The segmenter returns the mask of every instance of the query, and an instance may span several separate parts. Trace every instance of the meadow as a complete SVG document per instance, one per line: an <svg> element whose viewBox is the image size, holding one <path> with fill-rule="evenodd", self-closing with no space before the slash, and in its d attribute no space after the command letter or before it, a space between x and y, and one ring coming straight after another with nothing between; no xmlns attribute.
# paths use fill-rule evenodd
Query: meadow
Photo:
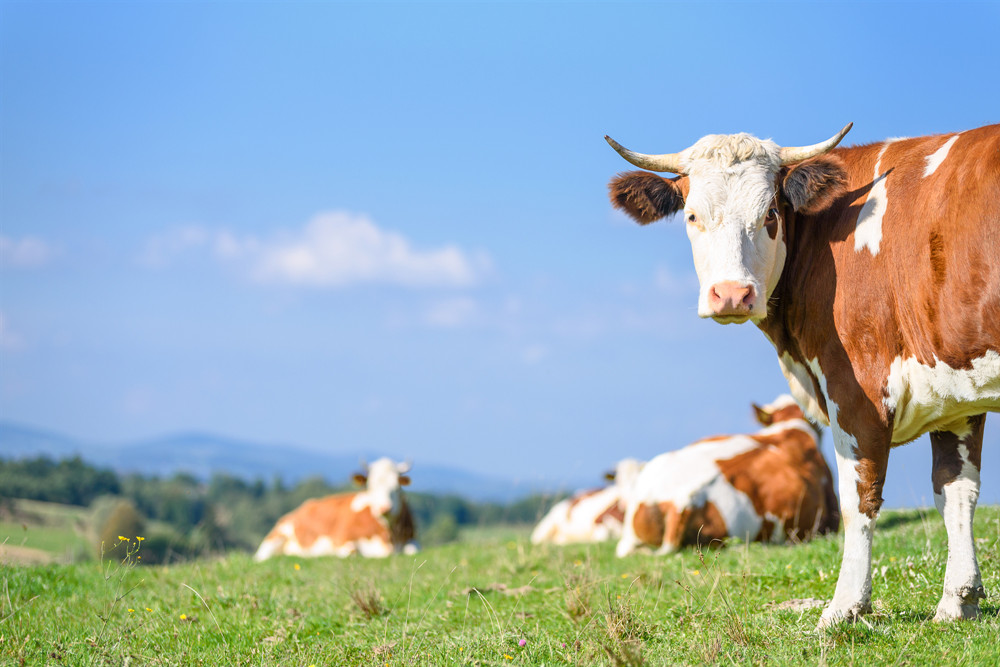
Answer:
<svg viewBox="0 0 1000 667"><path fill-rule="evenodd" d="M666 558L643 554L615 559L612 545L531 546L525 530L469 530L456 542L385 560L280 558L256 564L244 553L174 565L141 566L142 540L124 535L112 549L113 560L91 563L0 566L0 663L35 665L586 665L815 664L1000 665L1000 566L1000 507L980 507L976 521L977 546L988 596L979 622L932 623L946 561L944 524L934 510L885 511L880 519L874 553L874 613L861 622L817 633L821 601L832 597L842 542L837 535L798 545L731 544L725 549L689 550Z"/></svg>

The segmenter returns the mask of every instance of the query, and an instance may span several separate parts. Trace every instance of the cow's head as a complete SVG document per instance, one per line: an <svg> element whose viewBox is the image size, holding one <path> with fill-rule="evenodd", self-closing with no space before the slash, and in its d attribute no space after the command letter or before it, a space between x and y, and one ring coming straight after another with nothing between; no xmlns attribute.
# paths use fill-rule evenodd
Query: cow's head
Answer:
<svg viewBox="0 0 1000 667"><path fill-rule="evenodd" d="M388 458L381 458L368 465L362 462L363 472L354 475L354 482L366 485L366 498L368 506L377 514L384 514L399 508L399 495L400 487L410 484L410 478L406 474L411 468L411 463L397 463Z"/></svg>
<svg viewBox="0 0 1000 667"><path fill-rule="evenodd" d="M783 148L769 140L760 140L748 134L708 135L678 154L646 155L629 151L607 136L608 143L629 162L645 169L680 174L676 179L666 179L650 172L630 172L617 175L609 184L611 203L643 225L683 210L700 285L698 315L724 323L759 322L767 316L767 302L779 280L786 257L785 218L797 210L806 213L821 211L841 193L847 178L839 158L822 155L837 145L851 127L849 123L839 134L814 146Z"/></svg>

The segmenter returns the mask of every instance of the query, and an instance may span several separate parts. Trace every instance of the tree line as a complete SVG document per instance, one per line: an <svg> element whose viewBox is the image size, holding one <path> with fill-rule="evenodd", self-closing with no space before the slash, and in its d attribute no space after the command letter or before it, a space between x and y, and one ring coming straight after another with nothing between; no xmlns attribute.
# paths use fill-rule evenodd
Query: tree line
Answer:
<svg viewBox="0 0 1000 667"><path fill-rule="evenodd" d="M97 547L116 541L118 535L143 535L144 562L166 562L232 550L253 551L278 518L308 499L357 488L349 485L330 485L321 477L308 477L288 486L277 476L269 482L260 479L248 480L219 472L206 481L182 472L165 478L136 474L119 474L110 469L92 466L78 456L57 460L40 456L26 459L0 459L0 500L16 498L51 502L90 508L90 528ZM475 502L456 495L405 493L417 524L419 541L426 546L454 541L463 527L535 523L555 497L534 495L512 503Z"/></svg>

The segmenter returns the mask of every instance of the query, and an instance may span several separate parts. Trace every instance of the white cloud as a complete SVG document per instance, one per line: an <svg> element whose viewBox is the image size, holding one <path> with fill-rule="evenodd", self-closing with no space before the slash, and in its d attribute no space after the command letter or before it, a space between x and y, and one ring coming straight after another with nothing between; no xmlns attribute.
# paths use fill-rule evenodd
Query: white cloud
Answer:
<svg viewBox="0 0 1000 667"><path fill-rule="evenodd" d="M0 268L31 268L40 266L48 262L56 254L53 248L40 239L28 236L17 240L0 234Z"/></svg>
<svg viewBox="0 0 1000 667"><path fill-rule="evenodd" d="M190 248L200 247L209 248L217 259L243 267L249 276L260 283L324 287L341 287L361 283L391 284L412 287L467 287L476 284L490 268L490 260L484 253L469 254L453 244L426 250L414 248L406 237L396 232L383 230L365 216L342 212L328 212L316 216L300 230L283 232L266 239L224 231L209 232L200 228L189 228L151 239L143 258L148 265L163 265L173 256Z"/></svg>

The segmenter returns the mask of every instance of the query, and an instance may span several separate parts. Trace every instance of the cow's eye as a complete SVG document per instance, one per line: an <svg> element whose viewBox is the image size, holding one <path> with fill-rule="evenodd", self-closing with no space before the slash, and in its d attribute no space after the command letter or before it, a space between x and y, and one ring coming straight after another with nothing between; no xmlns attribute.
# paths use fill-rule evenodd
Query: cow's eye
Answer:
<svg viewBox="0 0 1000 667"><path fill-rule="evenodd" d="M777 221L778 216L778 212L777 208L770 208L767 213L765 219L765 223L772 223Z"/></svg>
<svg viewBox="0 0 1000 667"><path fill-rule="evenodd" d="M696 224L697 222L697 216L693 213L692 213L687 216L687 222L691 224Z"/></svg>

